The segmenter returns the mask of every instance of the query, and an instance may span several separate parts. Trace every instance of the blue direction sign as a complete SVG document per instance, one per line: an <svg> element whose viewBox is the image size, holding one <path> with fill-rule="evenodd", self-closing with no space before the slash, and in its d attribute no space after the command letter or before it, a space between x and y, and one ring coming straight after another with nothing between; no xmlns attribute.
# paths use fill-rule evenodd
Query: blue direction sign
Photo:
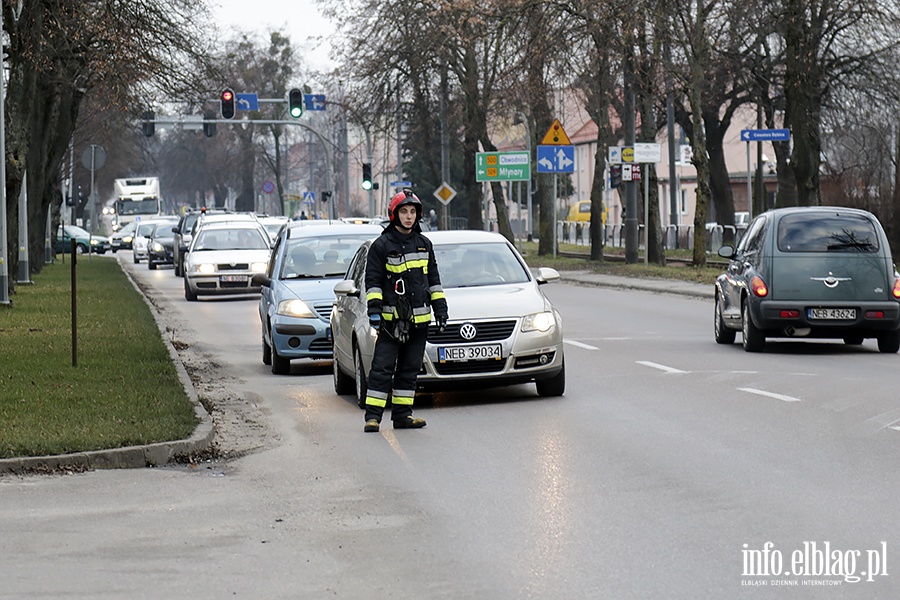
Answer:
<svg viewBox="0 0 900 600"><path fill-rule="evenodd" d="M326 110L326 96L323 94L304 94L304 103L306 110L315 111L322 111Z"/></svg>
<svg viewBox="0 0 900 600"><path fill-rule="evenodd" d="M389 183L390 188L391 187L400 187L411 188L412 186L412 182L408 181L394 181Z"/></svg>
<svg viewBox="0 0 900 600"><path fill-rule="evenodd" d="M749 142L752 141L790 141L790 129L745 129L741 131L741 141Z"/></svg>
<svg viewBox="0 0 900 600"><path fill-rule="evenodd" d="M238 110L253 111L259 110L258 95L255 93L238 93L236 96L236 106Z"/></svg>
<svg viewBox="0 0 900 600"><path fill-rule="evenodd" d="M574 173L575 155L575 151L574 146L552 145L538 145L536 158L537 166L537 172L542 173Z"/></svg>

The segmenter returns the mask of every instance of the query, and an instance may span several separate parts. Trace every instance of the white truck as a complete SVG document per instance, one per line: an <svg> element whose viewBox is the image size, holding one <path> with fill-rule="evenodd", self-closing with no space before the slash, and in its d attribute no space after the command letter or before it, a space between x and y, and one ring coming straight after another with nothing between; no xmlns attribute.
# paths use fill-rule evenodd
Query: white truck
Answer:
<svg viewBox="0 0 900 600"><path fill-rule="evenodd" d="M157 177L132 177L114 180L114 187L115 198L114 203L115 214L113 220L113 230L116 231L131 222L153 218L161 215L161 204L159 180Z"/></svg>

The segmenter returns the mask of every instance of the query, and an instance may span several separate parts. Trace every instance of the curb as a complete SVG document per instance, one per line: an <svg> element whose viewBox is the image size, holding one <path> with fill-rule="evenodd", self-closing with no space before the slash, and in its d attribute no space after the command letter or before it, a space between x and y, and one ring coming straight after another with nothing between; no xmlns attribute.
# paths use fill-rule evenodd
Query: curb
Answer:
<svg viewBox="0 0 900 600"><path fill-rule="evenodd" d="M711 299L715 296L712 286L675 280L653 280L625 277L591 274L581 271L560 271L560 281L578 285L626 290L636 290L654 293L672 294L689 297Z"/></svg>
<svg viewBox="0 0 900 600"><path fill-rule="evenodd" d="M110 449L80 452L70 454L0 459L0 474L50 470L65 468L81 468L89 470L101 469L140 468L167 464L180 455L196 453L210 447L215 434L215 428L210 416L200 402L189 376L172 343L167 339L165 330L158 317L158 311L142 292L128 271L122 268L124 274L139 293L149 307L178 374L180 381L193 405L198 424L191 436L187 439Z"/></svg>

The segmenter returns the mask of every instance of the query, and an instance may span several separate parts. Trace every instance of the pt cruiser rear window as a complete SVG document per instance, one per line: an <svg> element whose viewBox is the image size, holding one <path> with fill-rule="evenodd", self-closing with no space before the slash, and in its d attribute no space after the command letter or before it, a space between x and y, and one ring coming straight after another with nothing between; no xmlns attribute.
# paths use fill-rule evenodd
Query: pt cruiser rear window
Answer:
<svg viewBox="0 0 900 600"><path fill-rule="evenodd" d="M876 253L879 249L877 233L873 222L863 216L821 213L816 215L798 213L783 217L778 223L777 244L781 252L831 252Z"/></svg>

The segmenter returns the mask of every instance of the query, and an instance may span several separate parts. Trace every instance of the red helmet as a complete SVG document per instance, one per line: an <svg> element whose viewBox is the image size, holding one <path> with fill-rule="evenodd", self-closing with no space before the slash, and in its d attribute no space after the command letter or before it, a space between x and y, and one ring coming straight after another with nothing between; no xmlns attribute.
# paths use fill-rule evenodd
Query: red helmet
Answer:
<svg viewBox="0 0 900 600"><path fill-rule="evenodd" d="M404 190L393 196L389 204L388 215L389 220L394 222L397 215L396 211L402 206L407 205L411 205L415 206L417 215L416 220L420 220L422 216L423 210L421 202L417 196L410 190Z"/></svg>

